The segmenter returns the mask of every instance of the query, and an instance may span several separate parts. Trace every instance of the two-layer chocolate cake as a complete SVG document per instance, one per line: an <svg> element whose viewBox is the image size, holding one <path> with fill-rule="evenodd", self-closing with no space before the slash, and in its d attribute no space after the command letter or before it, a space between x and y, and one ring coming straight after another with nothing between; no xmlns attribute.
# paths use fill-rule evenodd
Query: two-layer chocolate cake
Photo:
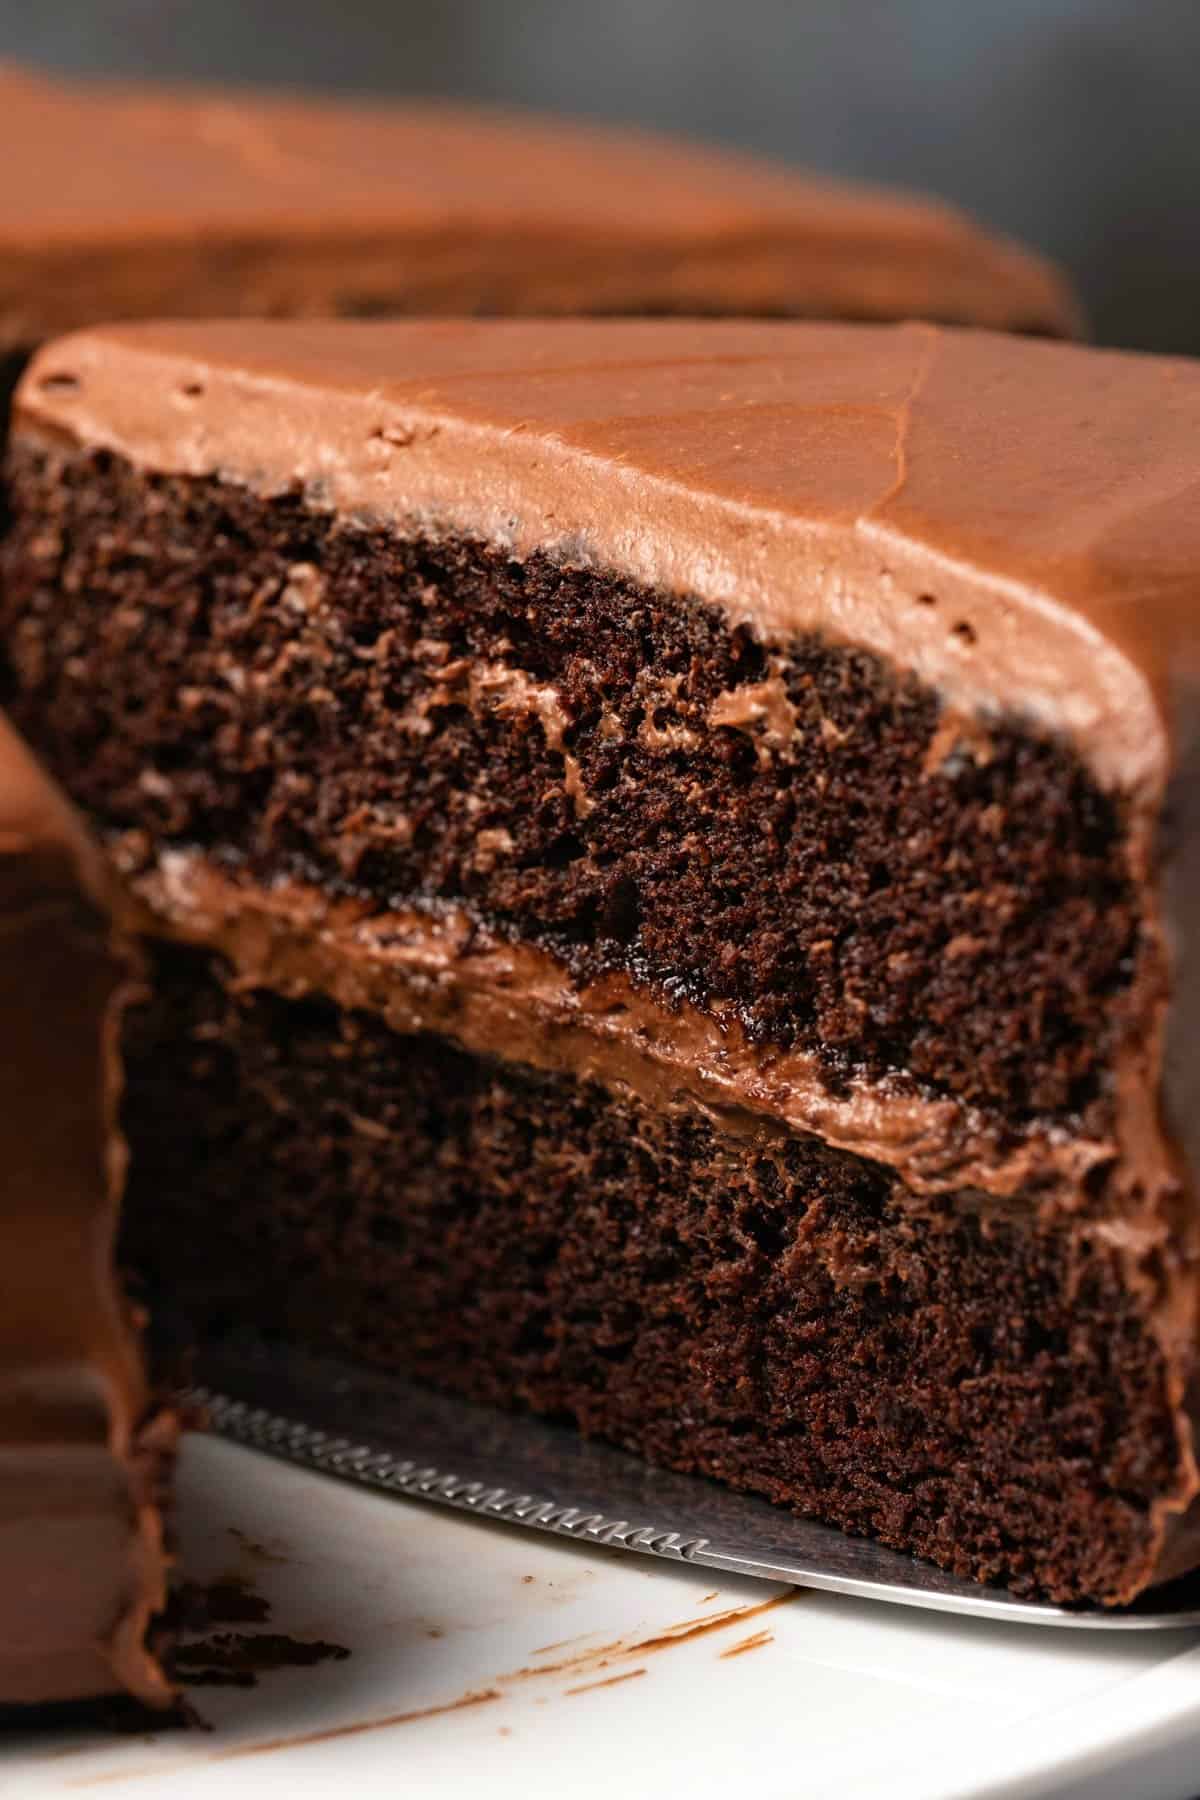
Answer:
<svg viewBox="0 0 1200 1800"><path fill-rule="evenodd" d="M1074 299L1056 270L948 208L917 198L813 179L742 157L637 134L439 104L367 105L110 82L69 84L10 67L0 69L0 143L10 175L0 195L0 415L30 350L52 333L108 317L436 312L765 313L884 318L920 315L1068 336L1079 323ZM60 1698L116 1684L164 1700L167 1687L133 1647L162 1583L150 1501L163 1457L138 1447L146 1405L104 1249L114 1197L92 1168L108 1050L97 1047L103 996L97 923L91 936L63 938L53 972L13 961L12 980L43 985L61 1037L75 1035L53 1080L45 1065L52 1038L27 1043L29 1016L15 997L4 1051L10 1080L43 1130L46 1094L62 1098L61 1144L33 1137L21 1180L10 1179L5 1216L18 1292L3 1284L4 1382L16 1398L4 1415L3 1455L11 1467L0 1548L27 1572L0 1601L0 1700ZM59 1243L58 1212L92 1275L75 1336L48 1350L32 1322L44 1317L49 1263L25 1264ZM21 916L8 941L49 957L70 905ZM482 826L472 843L479 873L510 879L513 855ZM205 415L202 379L162 396L187 435ZM45 530L55 534L71 498L48 489L21 502L24 540L39 536L27 506L46 503ZM0 766L0 809L23 802L33 776L16 752ZM447 675L429 719L436 735L447 707L476 705L477 691ZM47 743L63 725L27 693L22 712ZM525 690L519 685L488 710L520 732ZM562 760L554 709L543 716L545 754ZM32 641L22 627L14 659L27 681ZM26 1226L40 1205L47 1222L44 1245ZM165 1154L178 1169L191 1151L180 1139ZM56 980L77 996L55 1015ZM381 470L403 446L380 439ZM202 1100L208 1130L218 1128L220 1109ZM180 1051L187 1061L199 1024L193 1019ZM175 705L178 685L168 685L154 704ZM74 987L80 942L91 957ZM150 1148L140 1157L147 1183L154 1179ZM367 765L351 782L379 785ZM422 1154L416 1112L410 1151ZM310 576L298 560L297 597ZM20 1127L16 1101L3 1116ZM138 1030L159 1029L157 1011Z"/></svg>
<svg viewBox="0 0 1200 1800"><path fill-rule="evenodd" d="M209 1330L244 1321L490 1399L571 1417L588 1430L1023 1592L1120 1602L1196 1561L1197 1107L1192 1097L1193 953L1200 372L1188 365L924 327L634 323L131 327L76 335L39 355L17 400L3 615L15 714L100 832L155 961L155 992L128 1032L127 1124L134 1152L127 1249L160 1293Z"/></svg>

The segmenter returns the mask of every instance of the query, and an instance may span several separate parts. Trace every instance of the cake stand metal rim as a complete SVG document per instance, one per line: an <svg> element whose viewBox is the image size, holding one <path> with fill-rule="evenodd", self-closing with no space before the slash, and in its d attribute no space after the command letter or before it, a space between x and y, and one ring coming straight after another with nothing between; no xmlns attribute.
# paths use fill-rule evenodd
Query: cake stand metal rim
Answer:
<svg viewBox="0 0 1200 1800"><path fill-rule="evenodd" d="M392 1378L384 1382L325 1358L301 1357L293 1393L280 1389L280 1371L298 1360L289 1352L284 1365L277 1356L224 1359L197 1371L203 1382L187 1396L220 1436L304 1468L375 1490L444 1506L496 1523L532 1529L600 1549L629 1551L750 1578L1007 1624L1101 1631L1200 1628L1200 1587L1176 1608L1064 1608L957 1580L934 1566L690 1476L651 1471L619 1451L586 1443L564 1429L430 1392ZM293 1404L306 1382L317 1382L313 1411ZM650 1503L629 1484L632 1470L654 1490ZM571 1460L582 1457L583 1478L573 1483ZM498 1434L502 1455L490 1452L488 1433ZM372 1409L389 1408L376 1429ZM407 1407L419 1409L411 1435ZM636 1522L649 1517L675 1520L674 1524Z"/></svg>

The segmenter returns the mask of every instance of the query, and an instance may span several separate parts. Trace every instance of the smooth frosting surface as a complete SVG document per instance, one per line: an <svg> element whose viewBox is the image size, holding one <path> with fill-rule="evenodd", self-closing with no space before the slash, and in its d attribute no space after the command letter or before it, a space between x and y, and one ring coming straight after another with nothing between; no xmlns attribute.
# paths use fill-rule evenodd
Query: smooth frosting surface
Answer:
<svg viewBox="0 0 1200 1800"><path fill-rule="evenodd" d="M704 597L766 635L813 629L872 648L962 704L1024 715L1074 741L1103 782L1158 799L1166 784L1173 717L1194 704L1200 653L1200 365L929 327L650 321L458 322L172 324L93 330L46 347L25 379L17 401L18 429L44 428L111 449L153 470L229 476L266 493L303 484L317 504L435 534L460 533L615 569L653 587Z"/></svg>
<svg viewBox="0 0 1200 1800"><path fill-rule="evenodd" d="M165 1602L165 1561L156 1495L160 1465L174 1447L174 1421L166 1415L147 1420L148 1395L132 1322L115 1276L113 1244L125 1151L116 1128L119 1009L131 983L129 962L116 948L101 897L101 873L77 823L8 727L0 720L0 1129L4 1174L0 1189L0 1704L83 1698L124 1689L151 1704L166 1705L173 1693L146 1645L147 1623Z"/></svg>
<svg viewBox="0 0 1200 1800"><path fill-rule="evenodd" d="M339 103L266 94L57 82L11 67L0 68L0 142L6 167L21 170L0 195L0 338L23 345L97 318L377 311L489 313L662 311L869 317L930 316L1071 335L1080 323L1074 297L1053 267L935 201L810 177L756 159L632 132L442 103Z"/></svg>

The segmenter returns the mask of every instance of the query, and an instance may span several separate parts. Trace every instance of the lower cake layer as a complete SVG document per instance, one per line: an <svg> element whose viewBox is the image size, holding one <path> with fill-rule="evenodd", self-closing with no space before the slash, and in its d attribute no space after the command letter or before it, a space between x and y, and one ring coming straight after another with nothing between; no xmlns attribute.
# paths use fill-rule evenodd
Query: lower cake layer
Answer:
<svg viewBox="0 0 1200 1800"><path fill-rule="evenodd" d="M1163 1527L1183 1482L1183 1457L1164 1359L1119 1251L1085 1229L967 1194L917 1197L884 1167L744 1113L711 1114L688 1102L661 1111L599 1086L470 1054L439 1037L397 1035L371 1015L239 986L204 951L162 948L154 998L130 1019L126 1123L134 1152L124 1251L153 1292L207 1332L251 1322L304 1344L409 1373L482 1400L552 1414L673 1468L705 1474L931 1559L960 1574L1061 1600L1125 1600L1172 1567Z"/></svg>

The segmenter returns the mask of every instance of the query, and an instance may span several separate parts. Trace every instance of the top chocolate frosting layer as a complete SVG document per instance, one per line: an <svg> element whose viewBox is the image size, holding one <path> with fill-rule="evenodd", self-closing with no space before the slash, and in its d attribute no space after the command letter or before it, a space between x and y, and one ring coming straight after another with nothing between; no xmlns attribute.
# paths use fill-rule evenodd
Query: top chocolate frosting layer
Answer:
<svg viewBox="0 0 1200 1800"><path fill-rule="evenodd" d="M10 67L0 71L0 139L6 167L21 171L0 193L0 345L21 346L104 317L202 316L208 314L690 312L899 318L919 315L1071 336L1080 323L1073 295L1050 264L981 230L952 208L916 197L820 180L734 153L706 150L639 133L441 104L342 104L270 95L138 87L120 83L60 84Z"/></svg>
<svg viewBox="0 0 1200 1800"><path fill-rule="evenodd" d="M437 535L458 533L610 567L655 588L700 595L766 635L812 629L865 646L917 674L955 704L1025 716L1073 741L1104 782L1156 803L1169 777L1171 729L1193 715L1200 647L1200 368L1183 362L919 326L885 327L730 322L566 321L554 323L206 324L105 328L45 348L17 397L18 429L58 432L167 472L226 475L266 493L302 484L319 504Z"/></svg>
<svg viewBox="0 0 1200 1800"><path fill-rule="evenodd" d="M116 1281L113 1244L125 1153L116 1128L118 1014L131 977L101 898L101 872L77 822L6 725L0 720L0 1134L4 1173L0 1196L0 1704L80 1699L124 1689L150 1704L167 1705L173 1692L146 1644L147 1623L165 1600L161 1517L155 1503L160 1467L173 1445L174 1423L165 1415L147 1423L148 1395L131 1317Z"/></svg>

